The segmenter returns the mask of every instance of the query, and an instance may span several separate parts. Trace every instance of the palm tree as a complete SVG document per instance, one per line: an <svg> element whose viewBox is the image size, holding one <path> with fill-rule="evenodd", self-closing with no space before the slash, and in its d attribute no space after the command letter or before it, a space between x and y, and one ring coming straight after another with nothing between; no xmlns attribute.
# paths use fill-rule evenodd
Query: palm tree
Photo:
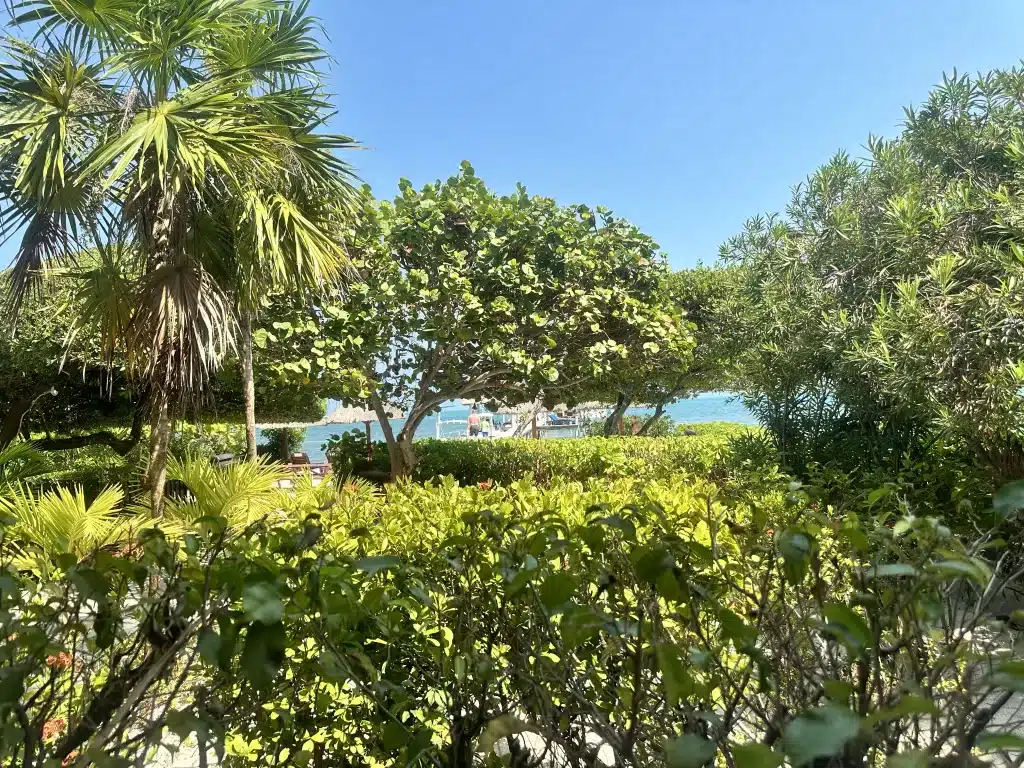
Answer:
<svg viewBox="0 0 1024 768"><path fill-rule="evenodd" d="M13 6L12 26L33 29L33 41L7 40L0 69L0 239L23 232L12 271L9 307L16 312L26 291L36 288L44 271L60 267L83 278L83 286L105 283L112 291L100 297L83 288L83 306L100 326L104 350L121 350L123 363L147 393L152 425L147 480L155 516L161 514L171 421L201 396L209 377L235 342L237 309L247 318L260 291L272 286L313 286L338 280L345 265L344 252L332 236L354 178L350 167L333 153L355 145L348 137L320 132L329 110L315 79L315 67L324 57L305 3L269 0L23 0ZM89 248L98 254L87 269L78 269L76 255ZM251 372L250 339L243 339L242 358Z"/></svg>

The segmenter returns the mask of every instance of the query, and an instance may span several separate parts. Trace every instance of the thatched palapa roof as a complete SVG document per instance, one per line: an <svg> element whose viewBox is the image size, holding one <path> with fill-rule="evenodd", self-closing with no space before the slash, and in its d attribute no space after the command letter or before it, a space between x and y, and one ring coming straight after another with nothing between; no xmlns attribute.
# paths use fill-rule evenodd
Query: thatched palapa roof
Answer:
<svg viewBox="0 0 1024 768"><path fill-rule="evenodd" d="M361 423L367 421L377 421L377 415L375 411L364 408L349 406L340 406L324 419L322 424L346 424ZM389 406L387 409L389 419L398 419L404 417L404 413L400 410Z"/></svg>

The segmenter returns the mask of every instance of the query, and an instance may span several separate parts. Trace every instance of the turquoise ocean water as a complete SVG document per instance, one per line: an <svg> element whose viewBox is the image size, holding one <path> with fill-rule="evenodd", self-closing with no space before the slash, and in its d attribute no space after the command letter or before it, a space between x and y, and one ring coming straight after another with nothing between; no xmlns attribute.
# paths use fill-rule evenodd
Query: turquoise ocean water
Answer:
<svg viewBox="0 0 1024 768"><path fill-rule="evenodd" d="M678 424L718 421L725 421L752 425L758 423L735 395L724 392L709 392L690 398L678 401L667 407L666 414ZM442 436L465 433L465 423L448 424L453 420L466 420L470 408L455 401L443 405L440 414L428 416L417 430L417 439L437 435L437 417L441 418ZM363 424L355 425L339 425L315 426L307 429L303 449L310 457L311 461L318 462L325 460L323 447L330 435L356 430L364 430ZM383 440L383 434L375 421L371 426L371 434L374 440ZM573 432L544 431L544 437L562 437L571 436ZM396 419L391 422L396 433L401 427L405 419ZM644 413L644 409L631 409L630 413Z"/></svg>

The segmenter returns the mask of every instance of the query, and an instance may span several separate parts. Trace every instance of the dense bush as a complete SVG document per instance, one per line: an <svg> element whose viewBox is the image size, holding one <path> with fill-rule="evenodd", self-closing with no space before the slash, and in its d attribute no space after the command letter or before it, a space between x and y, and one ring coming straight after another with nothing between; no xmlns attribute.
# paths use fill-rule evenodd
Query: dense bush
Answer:
<svg viewBox="0 0 1024 768"><path fill-rule="evenodd" d="M640 492L630 479L495 487L401 483L380 491L360 482L300 486L288 496L267 488L241 502L233 489L253 486L238 467L222 472L199 460L180 471L198 489L186 535L125 531L121 543L91 554L36 550L51 563L45 575L25 573L16 560L30 544L17 508L0 529L0 760L29 767L67 763L113 765L166 749L222 750L247 762L271 765L499 765L495 745L515 765L535 765L541 752L560 765L700 766L716 758L735 766L873 766L896 754L903 764L924 767L941 757L968 765L975 755L1021 750L1013 694L1024 686L1024 668L1007 625L991 617L1007 576L997 537L999 523L1024 503L1024 487L1012 487L997 496L989 530L962 541L922 509L896 517L863 504L839 516L806 487L761 488L756 496L722 496L712 484L675 479L650 481Z"/></svg>
<svg viewBox="0 0 1024 768"><path fill-rule="evenodd" d="M198 454L210 457L228 453L238 456L245 456L246 446L245 425L220 423L202 424L196 425L182 421L175 429L168 448L171 454L180 458L193 454Z"/></svg>
<svg viewBox="0 0 1024 768"><path fill-rule="evenodd" d="M758 217L722 249L725 260L742 265L748 307L735 318L749 333L741 359L748 403L772 435L787 467L803 473L810 464L830 464L843 472L882 471L893 475L954 460L953 475L978 467L997 482L1024 476L1024 410L1019 399L1024 377L1024 304L1019 286L1024 278L1023 152L1020 127L1024 112L1024 71L1020 68L981 76L947 78L918 109L910 109L903 133L894 140L869 139L870 162L860 163L841 153L797 187L786 217ZM936 481L925 474L917 485ZM936 487L936 498L949 490Z"/></svg>
<svg viewBox="0 0 1024 768"><path fill-rule="evenodd" d="M265 441L260 447L260 453L286 463L290 462L292 454L300 451L306 432L305 428L292 428L285 427L263 430Z"/></svg>
<svg viewBox="0 0 1024 768"><path fill-rule="evenodd" d="M583 481L595 477L632 477L638 479L664 478L680 472L695 477L719 476L727 469L730 439L751 431L739 425L723 423L692 425L697 434L655 438L589 438L546 440L515 438L492 440L424 440L417 442L418 462L413 476L421 482L450 474L464 484L488 483L512 483L530 474L538 484L547 485L554 479ZM332 436L325 450L335 472L341 475L366 470L365 448L352 438ZM379 443L374 452L374 469L387 469L387 455Z"/></svg>
<svg viewBox="0 0 1024 768"><path fill-rule="evenodd" d="M647 429L644 436L659 437L668 435L676 432L676 424L669 416L661 416L654 418L645 414L638 415L632 414L622 416L623 436L633 436L646 425ZM590 436L603 436L605 432L605 420L598 420L588 424L586 434Z"/></svg>

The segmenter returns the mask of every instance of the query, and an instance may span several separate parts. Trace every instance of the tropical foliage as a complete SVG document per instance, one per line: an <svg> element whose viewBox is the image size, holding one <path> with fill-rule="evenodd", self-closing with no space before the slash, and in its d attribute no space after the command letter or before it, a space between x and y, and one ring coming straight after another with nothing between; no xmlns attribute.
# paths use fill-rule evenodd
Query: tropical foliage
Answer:
<svg viewBox="0 0 1024 768"><path fill-rule="evenodd" d="M378 414L395 476L405 474L416 465L411 440L422 420L448 399L485 395L512 404L537 398L572 399L588 392L596 378L636 350L665 348L684 356L693 343L679 313L658 297L665 266L653 240L607 210L558 205L551 199L529 195L521 185L513 195L498 197L464 163L459 175L416 191L405 180L395 201L378 203L365 196L361 223L347 237L359 276L349 287L344 301L320 308L296 323L278 323L262 330L256 342L305 348L309 353L293 366L350 382L338 395L350 400L365 397ZM390 406L405 412L407 419L395 435L385 415Z"/></svg>
<svg viewBox="0 0 1024 768"><path fill-rule="evenodd" d="M747 429L737 425L701 425L703 434L698 440L683 435L639 440L584 438L564 440L503 439L494 441L476 440L447 441L428 439L417 442L418 462L412 476L421 482L449 474L464 484L509 484L528 477L535 483L545 486L558 480L584 480L595 477L649 479L679 476L723 478L729 472L732 455L731 438L745 434ZM366 455L365 440L344 435L329 439L326 451L338 475L368 467L358 460ZM387 469L385 446L380 445L374 450L375 469Z"/></svg>
<svg viewBox="0 0 1024 768"><path fill-rule="evenodd" d="M949 753L968 762L980 755L1009 755L1021 749L1013 696L1023 682L1008 623L994 617L1007 580L1020 579L999 551L998 530L1024 503L1019 487L997 494L983 533L963 541L924 509L894 515L863 503L839 515L806 486L766 484L755 493L693 480L555 482L546 490L527 480L502 488L401 482L382 491L356 482L303 484L288 496L194 462L179 474L194 487L197 509L174 537L149 527L104 551L42 551L51 568L44 579L18 569L27 529L16 515L4 520L0 557L0 758L20 765L99 764L186 750L290 766L343 763L473 765L532 764L546 754L569 766L622 764L698 767L716 758L742 765L861 765L891 758L921 766Z"/></svg>
<svg viewBox="0 0 1024 768"><path fill-rule="evenodd" d="M969 466L977 462L995 479L1018 479L1024 472L1024 407L1024 309L1020 287L1024 274L1024 251L1021 244L1021 94L1024 70L1015 69L974 78L954 75L937 87L921 107L908 111L904 132L894 140L871 139L869 162L860 163L841 153L798 186L786 216L756 218L722 250L725 259L745 265L748 339L742 360L749 403L775 439L787 465L801 472L811 463L833 463L845 471L882 468L892 475L919 464L934 466L945 453L955 453Z"/></svg>
<svg viewBox="0 0 1024 768"><path fill-rule="evenodd" d="M679 399L703 391L730 389L734 382L736 361L743 328L737 321L743 302L740 292L740 269L729 267L715 269L699 266L695 268L666 273L661 282L662 300L676 307L682 314L694 339L694 347L683 354L677 346L644 343L635 352L616 361L605 374L596 378L594 396L615 403L602 427L605 435L617 434L619 422L633 404L644 404L654 408L654 412L639 425L638 434L649 435L662 418L666 406Z"/></svg>
<svg viewBox="0 0 1024 768"><path fill-rule="evenodd" d="M309 67L324 56L303 3L172 0L87 4L48 0L25 0L12 7L12 26L34 33L33 42L5 40L0 79L0 236L24 230L9 279L8 307L14 314L48 270L62 268L79 282L83 315L96 323L103 361L112 366L115 353L121 354L125 374L139 380L153 414L149 478L156 510L161 508L171 413L199 395L233 343L235 301L248 305L259 274L284 285L330 282L340 275L345 255L333 237L350 170L333 152L352 145L348 138L318 132L328 109ZM94 263L79 263L78 255L88 247L98 255Z"/></svg>

